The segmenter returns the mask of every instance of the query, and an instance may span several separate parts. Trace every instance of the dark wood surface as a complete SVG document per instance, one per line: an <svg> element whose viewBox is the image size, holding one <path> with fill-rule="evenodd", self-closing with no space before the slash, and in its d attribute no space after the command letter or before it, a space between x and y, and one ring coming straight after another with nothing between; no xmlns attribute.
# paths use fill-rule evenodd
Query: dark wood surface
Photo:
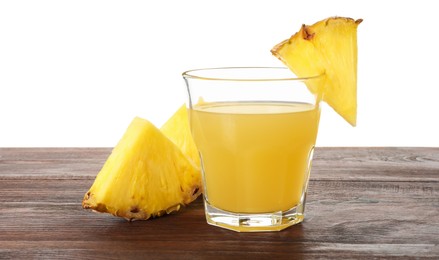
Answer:
<svg viewBox="0 0 439 260"><path fill-rule="evenodd" d="M297 259L330 258L360 259L383 258L424 258L439 259L439 148L318 148L315 154L309 189L305 222L280 232L266 233L237 233L207 225L204 218L202 203L199 199L177 214L146 221L129 222L109 215L90 212L81 208L81 201L110 152L110 148L0 148L0 259L124 259L128 258L149 259L255 259L278 258Z"/></svg>

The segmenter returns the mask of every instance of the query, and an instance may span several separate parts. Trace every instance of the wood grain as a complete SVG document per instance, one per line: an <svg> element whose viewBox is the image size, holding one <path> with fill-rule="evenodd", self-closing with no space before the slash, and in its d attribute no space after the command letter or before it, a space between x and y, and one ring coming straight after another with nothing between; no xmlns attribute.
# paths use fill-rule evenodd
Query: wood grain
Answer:
<svg viewBox="0 0 439 260"><path fill-rule="evenodd" d="M110 152L111 148L0 148L0 259L176 259L238 259L247 258L258 259L275 258L298 259L344 258L351 259L392 258L439 258L439 148L320 148L316 150L309 190L305 222L283 231L271 233L237 233L206 225L201 199L196 201L177 214L146 221L130 222L109 215L90 212L81 208L81 200Z"/></svg>

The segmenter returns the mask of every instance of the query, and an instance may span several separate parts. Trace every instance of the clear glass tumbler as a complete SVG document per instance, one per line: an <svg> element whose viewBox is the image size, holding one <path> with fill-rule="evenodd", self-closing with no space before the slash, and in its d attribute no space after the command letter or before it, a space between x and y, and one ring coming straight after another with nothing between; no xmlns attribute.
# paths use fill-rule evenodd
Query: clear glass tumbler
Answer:
<svg viewBox="0 0 439 260"><path fill-rule="evenodd" d="M204 188L203 192L206 218L209 224L237 231L277 231L301 222L304 217L304 208L313 152L317 135L320 115L320 96L308 90L319 86L318 82L323 77L315 75L305 78L297 78L288 68L256 67L230 67L226 68L201 69L188 71L183 73L189 95L188 106L192 134L200 154Z"/></svg>

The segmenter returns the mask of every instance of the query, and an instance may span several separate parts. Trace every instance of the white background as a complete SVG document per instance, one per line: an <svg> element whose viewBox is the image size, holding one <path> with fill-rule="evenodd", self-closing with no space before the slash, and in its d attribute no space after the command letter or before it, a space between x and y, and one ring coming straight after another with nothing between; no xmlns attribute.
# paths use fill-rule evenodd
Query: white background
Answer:
<svg viewBox="0 0 439 260"><path fill-rule="evenodd" d="M438 108L439 86L438 72L439 48L439 26L437 2L424 0L399 1L223 1L70 1L54 0L22 1L0 1L0 147L47 146L114 146L134 116L147 118L159 127L187 99L181 73L186 70L195 68L225 66L277 66L282 64L270 54L271 47L297 31L302 23L309 24L330 16L346 16L365 19L358 29L359 60L358 65L358 126L353 129L327 106L323 110L317 146L439 146Z"/></svg>

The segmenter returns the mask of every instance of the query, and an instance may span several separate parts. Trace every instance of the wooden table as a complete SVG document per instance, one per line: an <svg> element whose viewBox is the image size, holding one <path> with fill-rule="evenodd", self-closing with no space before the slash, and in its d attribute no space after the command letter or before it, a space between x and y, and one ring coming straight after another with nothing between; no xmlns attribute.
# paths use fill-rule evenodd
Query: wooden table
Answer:
<svg viewBox="0 0 439 260"><path fill-rule="evenodd" d="M207 225L204 218L202 204L200 198L178 214L146 221L129 222L109 215L90 212L81 208L81 201L110 152L110 148L0 148L0 259L66 258L71 259L124 259L129 258L152 259L226 259L287 258L291 259L316 258L367 259L374 258L428 257L439 259L439 148L320 148L316 150L309 189L306 220L302 223L280 232L268 233L237 233Z"/></svg>

